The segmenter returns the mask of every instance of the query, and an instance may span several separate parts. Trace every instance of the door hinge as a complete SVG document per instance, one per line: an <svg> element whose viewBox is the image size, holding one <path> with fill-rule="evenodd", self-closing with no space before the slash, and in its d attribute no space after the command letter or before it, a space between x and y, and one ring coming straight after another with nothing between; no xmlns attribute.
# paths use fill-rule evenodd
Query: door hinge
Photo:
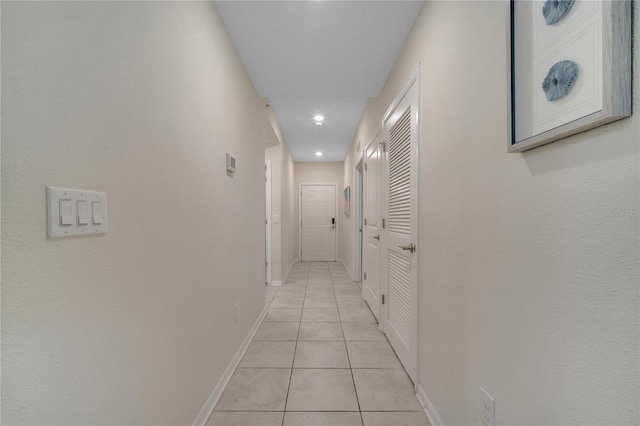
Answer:
<svg viewBox="0 0 640 426"><path fill-rule="evenodd" d="M368 219L364 218L364 223L365 227L367 224L367 220Z"/></svg>
<svg viewBox="0 0 640 426"><path fill-rule="evenodd" d="M385 304L385 296L383 293L381 299L382 304Z"/></svg>
<svg viewBox="0 0 640 426"><path fill-rule="evenodd" d="M382 218L382 228L385 229L385 218Z"/></svg>
<svg viewBox="0 0 640 426"><path fill-rule="evenodd" d="M367 168L367 163L365 163L364 166L364 170L367 171L368 167Z"/></svg>
<svg viewBox="0 0 640 426"><path fill-rule="evenodd" d="M379 144L381 144L383 152L387 153L386 152L386 143L387 142L383 141Z"/></svg>
<svg viewBox="0 0 640 426"><path fill-rule="evenodd" d="M367 279L367 275L365 271L363 274L364 278L365 281Z"/></svg>

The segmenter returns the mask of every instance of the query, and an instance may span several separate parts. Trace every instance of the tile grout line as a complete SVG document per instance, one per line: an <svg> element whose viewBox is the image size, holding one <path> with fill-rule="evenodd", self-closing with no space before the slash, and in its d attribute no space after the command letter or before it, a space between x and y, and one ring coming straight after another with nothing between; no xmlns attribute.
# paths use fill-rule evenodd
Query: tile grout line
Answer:
<svg viewBox="0 0 640 426"><path fill-rule="evenodd" d="M284 426L285 417L286 415L289 396L294 368L297 349L298 342L299 340L300 330L302 323L302 316L304 312L304 303L306 299L306 295L308 284L308 273L307 278L305 282L305 293L303 297L303 301L297 334L294 347L294 352L291 366L289 383L285 400L285 404L283 412L282 426Z"/></svg>
<svg viewBox="0 0 640 426"><path fill-rule="evenodd" d="M343 339L345 350L347 353L347 357L349 364L349 368L354 388L354 392L356 397L356 401L358 405L358 411L360 416L361 424L364 425L364 421L362 413L359 399L357 389L355 384L355 380L349 352L347 345L346 337L344 334L344 329L341 315L339 309L337 305L337 296L335 293L335 286L333 282L333 275L330 269L330 274L334 296L336 300L336 307L338 310L338 314L340 321L340 325L343 335Z"/></svg>

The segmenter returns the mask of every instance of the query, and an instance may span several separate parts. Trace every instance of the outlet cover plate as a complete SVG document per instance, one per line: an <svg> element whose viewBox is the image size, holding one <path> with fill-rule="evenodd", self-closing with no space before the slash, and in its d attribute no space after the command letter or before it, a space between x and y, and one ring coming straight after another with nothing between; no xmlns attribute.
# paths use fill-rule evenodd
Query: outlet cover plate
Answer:
<svg viewBox="0 0 640 426"><path fill-rule="evenodd" d="M494 398L490 396L484 388L480 387L481 393L481 399L482 403L481 410L481 422L483 426L495 426L495 402Z"/></svg>

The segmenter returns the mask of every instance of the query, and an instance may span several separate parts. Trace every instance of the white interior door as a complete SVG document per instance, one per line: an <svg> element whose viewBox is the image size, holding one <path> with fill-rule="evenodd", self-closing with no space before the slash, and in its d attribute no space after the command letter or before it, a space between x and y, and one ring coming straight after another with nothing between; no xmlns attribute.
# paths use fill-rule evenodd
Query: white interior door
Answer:
<svg viewBox="0 0 640 426"><path fill-rule="evenodd" d="M336 261L336 227L337 223L336 206L336 185L302 185L301 190L301 261Z"/></svg>
<svg viewBox="0 0 640 426"><path fill-rule="evenodd" d="M376 318L380 319L381 271L381 244L382 232L380 208L382 152L381 137L379 133L365 149L364 188L364 213L363 228L364 232L363 267L364 274L362 284L363 296Z"/></svg>
<svg viewBox="0 0 640 426"><path fill-rule="evenodd" d="M417 384L417 301L418 297L417 254L417 206L418 194L417 190L418 174L418 116L419 86L416 72L404 93L390 108L383 121L386 146L386 151L384 179L386 192L385 201L388 224L385 230L385 246L383 258L383 286L385 297L383 312L383 329L395 351L413 382Z"/></svg>

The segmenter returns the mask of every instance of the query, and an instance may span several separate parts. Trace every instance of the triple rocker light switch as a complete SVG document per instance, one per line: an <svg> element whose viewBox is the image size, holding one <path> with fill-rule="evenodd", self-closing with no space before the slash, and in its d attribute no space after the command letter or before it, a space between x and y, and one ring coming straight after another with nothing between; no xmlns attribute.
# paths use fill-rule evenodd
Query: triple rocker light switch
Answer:
<svg viewBox="0 0 640 426"><path fill-rule="evenodd" d="M107 232L107 193L47 186L48 234L48 238L54 238L78 235L103 234Z"/></svg>

